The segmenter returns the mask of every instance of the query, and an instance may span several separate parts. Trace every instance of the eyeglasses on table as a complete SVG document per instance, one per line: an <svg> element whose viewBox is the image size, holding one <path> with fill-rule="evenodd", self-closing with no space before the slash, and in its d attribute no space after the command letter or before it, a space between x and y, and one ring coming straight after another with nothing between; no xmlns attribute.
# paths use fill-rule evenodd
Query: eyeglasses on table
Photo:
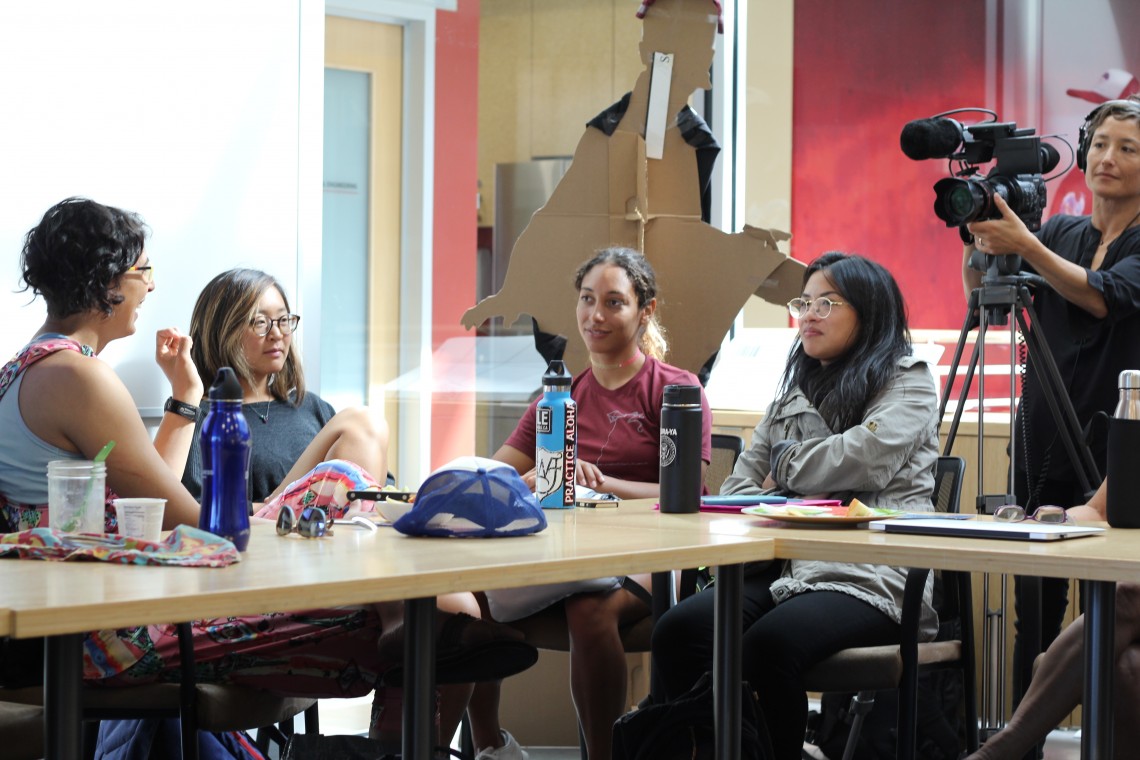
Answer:
<svg viewBox="0 0 1140 760"><path fill-rule="evenodd" d="M1001 522L1019 522L1027 520L1032 520L1042 523L1061 524L1069 521L1069 516L1063 507L1052 505L1044 505L1039 507L1031 513L1027 513L1024 507L1015 504L999 506L993 516L993 520Z"/></svg>

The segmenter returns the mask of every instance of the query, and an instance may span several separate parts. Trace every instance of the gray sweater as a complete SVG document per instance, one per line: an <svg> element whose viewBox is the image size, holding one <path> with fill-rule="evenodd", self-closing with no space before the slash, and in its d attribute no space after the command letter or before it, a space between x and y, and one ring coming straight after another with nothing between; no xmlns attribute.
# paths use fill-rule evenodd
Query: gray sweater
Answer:
<svg viewBox="0 0 1140 760"><path fill-rule="evenodd" d="M277 401L242 404L242 410L250 429L252 445L251 458L251 501L261 503L280 484L301 454L317 434L334 416L336 410L316 394L308 392L299 406ZM197 423L182 482L195 498L201 501L201 455L199 439L202 421ZM208 401L203 401L203 408L208 410Z"/></svg>

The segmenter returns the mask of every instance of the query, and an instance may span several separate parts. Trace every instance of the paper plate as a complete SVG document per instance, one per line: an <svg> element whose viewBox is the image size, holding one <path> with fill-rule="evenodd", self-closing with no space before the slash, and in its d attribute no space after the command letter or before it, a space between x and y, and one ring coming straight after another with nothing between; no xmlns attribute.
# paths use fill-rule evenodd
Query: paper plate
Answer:
<svg viewBox="0 0 1140 760"><path fill-rule="evenodd" d="M771 505L758 505L743 509L741 513L767 518L784 522L823 525L855 525L899 516L903 512L895 510L872 508L874 515L848 516L846 507L826 507Z"/></svg>

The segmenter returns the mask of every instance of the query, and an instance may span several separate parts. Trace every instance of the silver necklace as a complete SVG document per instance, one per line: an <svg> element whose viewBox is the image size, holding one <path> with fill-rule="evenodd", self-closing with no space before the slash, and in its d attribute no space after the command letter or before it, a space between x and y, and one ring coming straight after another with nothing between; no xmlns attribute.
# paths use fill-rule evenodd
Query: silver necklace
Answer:
<svg viewBox="0 0 1140 760"><path fill-rule="evenodd" d="M272 402L271 398L266 404L264 415L259 412L252 403L248 405L257 418L260 419L263 424L267 424L269 416L270 408Z"/></svg>

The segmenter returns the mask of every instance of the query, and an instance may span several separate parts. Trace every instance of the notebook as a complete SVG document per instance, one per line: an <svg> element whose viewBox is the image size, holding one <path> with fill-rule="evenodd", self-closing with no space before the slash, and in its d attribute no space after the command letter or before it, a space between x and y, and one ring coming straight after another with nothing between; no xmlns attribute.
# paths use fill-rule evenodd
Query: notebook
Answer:
<svg viewBox="0 0 1140 760"><path fill-rule="evenodd" d="M947 520L935 518L921 519L889 519L869 523L869 529L893 533L902 533L1036 541L1052 541L1096 535L1104 532L1105 528L1064 524L1045 524L1030 520L1013 523L973 520Z"/></svg>

